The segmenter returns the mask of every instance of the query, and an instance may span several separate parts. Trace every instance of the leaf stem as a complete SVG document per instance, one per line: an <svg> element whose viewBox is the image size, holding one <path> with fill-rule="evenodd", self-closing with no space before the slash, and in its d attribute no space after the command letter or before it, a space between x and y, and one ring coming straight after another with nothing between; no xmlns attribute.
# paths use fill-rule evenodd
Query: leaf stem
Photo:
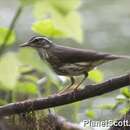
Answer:
<svg viewBox="0 0 130 130"><path fill-rule="evenodd" d="M14 28L19 17L22 11L23 7L23 6L20 5L16 11L16 12L13 18L9 27L9 29L3 41L3 43L0 47L0 57L2 55L6 47L6 45L10 37L11 33Z"/></svg>

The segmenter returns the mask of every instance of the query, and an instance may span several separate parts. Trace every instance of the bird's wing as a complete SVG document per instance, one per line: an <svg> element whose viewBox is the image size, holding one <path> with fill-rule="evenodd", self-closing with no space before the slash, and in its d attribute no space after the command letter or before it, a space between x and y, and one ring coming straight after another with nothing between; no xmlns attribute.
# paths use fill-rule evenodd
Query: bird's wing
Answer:
<svg viewBox="0 0 130 130"><path fill-rule="evenodd" d="M100 53L93 51L83 49L79 49L75 48L67 47L56 45L55 44L55 49L54 47L52 51L53 53L53 54L57 56L62 63L71 63L86 62L98 62L103 61L100 63L106 62L111 60L120 59L118 58L123 58L122 56L118 56L107 53Z"/></svg>

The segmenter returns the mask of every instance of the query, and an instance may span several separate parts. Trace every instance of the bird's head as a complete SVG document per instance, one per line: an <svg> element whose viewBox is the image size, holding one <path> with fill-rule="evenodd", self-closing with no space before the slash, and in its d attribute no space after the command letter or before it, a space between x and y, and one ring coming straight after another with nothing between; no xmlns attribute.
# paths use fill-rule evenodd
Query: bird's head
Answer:
<svg viewBox="0 0 130 130"><path fill-rule="evenodd" d="M35 36L33 37L26 42L20 45L20 47L27 47L40 48L46 49L50 48L53 44L52 41L45 37L41 37Z"/></svg>

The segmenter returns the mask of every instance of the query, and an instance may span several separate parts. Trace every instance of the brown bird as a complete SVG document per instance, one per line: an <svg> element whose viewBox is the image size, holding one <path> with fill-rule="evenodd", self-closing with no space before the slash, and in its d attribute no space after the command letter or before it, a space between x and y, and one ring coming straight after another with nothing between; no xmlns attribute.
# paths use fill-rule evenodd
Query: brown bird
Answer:
<svg viewBox="0 0 130 130"><path fill-rule="evenodd" d="M22 47L32 47L36 49L40 56L43 61L45 59L52 67L57 74L70 77L71 81L71 85L66 88L67 89L71 87L75 82L74 76L84 75L84 77L82 81L75 87L75 90L79 87L82 82L87 78L88 74L88 72L101 64L114 60L124 58L130 58L127 56L113 55L113 54L97 52L88 50L86 49L80 49L62 46L60 45L54 44L52 41L45 37L41 37L35 36L25 43L20 45Z"/></svg>

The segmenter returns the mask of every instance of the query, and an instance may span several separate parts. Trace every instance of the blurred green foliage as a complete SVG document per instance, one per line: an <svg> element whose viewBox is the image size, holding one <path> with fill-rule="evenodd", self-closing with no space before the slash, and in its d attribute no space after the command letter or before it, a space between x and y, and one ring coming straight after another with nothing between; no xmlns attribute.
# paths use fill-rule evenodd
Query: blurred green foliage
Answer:
<svg viewBox="0 0 130 130"><path fill-rule="evenodd" d="M38 90L36 84L29 82L25 81L27 82L22 83L22 82L17 84L15 89L15 93L19 93L30 94L37 94L38 92Z"/></svg>
<svg viewBox="0 0 130 130"><path fill-rule="evenodd" d="M95 112L91 109L87 109L86 112L86 116L91 119L94 119L95 115Z"/></svg>
<svg viewBox="0 0 130 130"><path fill-rule="evenodd" d="M3 43L7 33L9 30L7 27L0 27L0 45L3 44L5 43ZM10 36L6 44L9 45L13 44L14 42L15 44L16 37L15 33L16 32L12 31Z"/></svg>
<svg viewBox="0 0 130 130"><path fill-rule="evenodd" d="M98 108L109 110L113 110L115 108L115 104L104 104L102 105Z"/></svg>
<svg viewBox="0 0 130 130"><path fill-rule="evenodd" d="M103 81L104 77L103 73L98 69L95 69L91 71L90 70L88 78L93 81L97 83L99 83Z"/></svg>
<svg viewBox="0 0 130 130"><path fill-rule="evenodd" d="M100 109L104 110L113 111L117 112L119 115L123 115L127 113L130 109L130 98L129 94L130 96L130 91L128 87L125 87L120 90L120 94L117 95L115 99L115 102L113 103L109 103L108 105L108 103L100 105L99 108Z"/></svg>
<svg viewBox="0 0 130 130"><path fill-rule="evenodd" d="M69 14L71 12L76 11L76 9L80 6L80 2L82 1L78 0L72 0L68 1L64 0L41 0L35 4L34 7L34 15L37 19L41 19L47 15L52 15L52 17L54 17L58 14L60 14L64 16Z"/></svg>
<svg viewBox="0 0 130 130"><path fill-rule="evenodd" d="M130 98L130 91L128 87L123 88L121 90L121 92L126 98Z"/></svg>
<svg viewBox="0 0 130 130"><path fill-rule="evenodd" d="M16 53L7 52L9 53L7 53L4 55L3 56L0 60L0 80L1 84L9 89L13 89L16 84L17 81L20 74L18 69L20 64L20 63L15 54Z"/></svg>
<svg viewBox="0 0 130 130"><path fill-rule="evenodd" d="M21 5L26 6L35 4L35 2L39 1L37 0L20 0L21 4Z"/></svg>
<svg viewBox="0 0 130 130"><path fill-rule="evenodd" d="M34 11L34 15L35 17L38 21L34 24L32 29L36 32L42 35L45 35L53 37L54 36L68 38L72 38L80 43L82 42L83 38L83 36L81 26L81 19L79 14L77 10L75 10L79 7L80 3L80 0L74 0L68 1L62 0L64 1L56 0L48 0L44 1L40 1L36 3L35 2ZM49 28L52 30L47 30Z"/></svg>
<svg viewBox="0 0 130 130"><path fill-rule="evenodd" d="M54 25L53 21L50 19L45 19L47 20L42 20L37 22L32 25L32 30L37 33L40 33L38 34L45 36L43 35L50 37L60 37L65 36L64 30L63 32L60 28L57 27L59 26Z"/></svg>

